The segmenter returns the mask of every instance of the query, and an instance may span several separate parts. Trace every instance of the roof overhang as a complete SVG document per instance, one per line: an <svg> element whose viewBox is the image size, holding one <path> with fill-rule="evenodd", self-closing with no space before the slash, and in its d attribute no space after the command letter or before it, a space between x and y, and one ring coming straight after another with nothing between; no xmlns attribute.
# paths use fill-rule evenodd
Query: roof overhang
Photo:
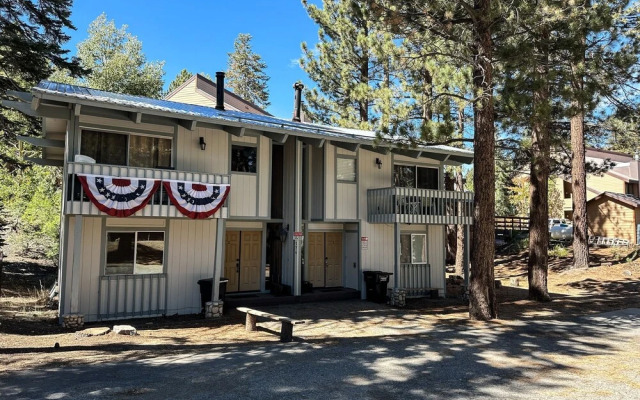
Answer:
<svg viewBox="0 0 640 400"><path fill-rule="evenodd" d="M306 143L321 148L327 140L333 145L351 151L355 151L360 148L382 154L394 153L416 158L430 158L449 165L459 165L471 163L474 155L472 151L444 146L411 146L392 140L387 140L348 133L347 130L305 123L297 123L273 118L267 123L250 114L234 112L218 117L211 117L170 110L160 109L142 104L123 104L89 96L60 93L34 87L31 108L37 116L66 119L73 115L92 115L132 121L136 123L151 123L165 125L179 125L191 131L199 127L215 127L238 137L243 136L247 129L251 129L279 143L285 143L291 135Z"/></svg>

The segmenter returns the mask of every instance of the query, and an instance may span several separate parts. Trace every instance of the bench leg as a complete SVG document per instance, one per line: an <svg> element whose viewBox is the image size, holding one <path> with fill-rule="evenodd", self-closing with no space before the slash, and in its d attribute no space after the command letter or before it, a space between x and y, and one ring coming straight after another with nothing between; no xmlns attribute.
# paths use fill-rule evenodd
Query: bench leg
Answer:
<svg viewBox="0 0 640 400"><path fill-rule="evenodd" d="M245 327L246 331L257 331L257 324L256 326L257 321L257 317L248 313L246 315L246 322Z"/></svg>
<svg viewBox="0 0 640 400"><path fill-rule="evenodd" d="M293 337L293 324L283 321L282 323L281 330L280 341L283 342L291 342Z"/></svg>

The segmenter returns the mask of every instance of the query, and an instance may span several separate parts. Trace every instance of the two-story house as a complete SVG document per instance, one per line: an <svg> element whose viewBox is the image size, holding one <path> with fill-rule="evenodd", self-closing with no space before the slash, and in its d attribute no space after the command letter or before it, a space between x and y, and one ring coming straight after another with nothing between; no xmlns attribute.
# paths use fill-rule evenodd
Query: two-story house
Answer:
<svg viewBox="0 0 640 400"><path fill-rule="evenodd" d="M43 148L41 163L61 166L64 173L59 284L60 288L60 317L83 315L85 322L129 317L199 313L201 309L197 280L214 277L212 300L217 302L220 277L228 278L227 292L266 293L272 283L289 287L293 296L301 296L303 281L316 288L347 287L365 294L363 271L377 270L392 273L390 288L437 289L440 296L445 295L445 224L472 224L472 193L444 191L444 166L470 163L474 157L471 151L442 146L412 148L378 140L373 132L303 123L252 113L225 109L223 75L217 76L216 107L212 107L112 93L88 88L44 81L27 93L15 94L24 102L13 106L43 119L43 137L24 139Z"/></svg>

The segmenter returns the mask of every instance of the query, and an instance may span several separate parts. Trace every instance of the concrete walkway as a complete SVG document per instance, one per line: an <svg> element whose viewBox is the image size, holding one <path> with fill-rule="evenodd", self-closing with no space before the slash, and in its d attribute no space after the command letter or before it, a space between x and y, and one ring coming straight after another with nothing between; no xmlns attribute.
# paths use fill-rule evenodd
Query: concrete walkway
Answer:
<svg viewBox="0 0 640 400"><path fill-rule="evenodd" d="M320 340L313 332L313 321L306 330L294 331L299 340L291 343L251 343L240 345L216 345L205 351L199 350L178 355L153 357L136 361L95 365L69 366L53 369L21 371L0 376L0 397L12 399L279 399L434 399L442 398L465 399L472 398L545 399L640 399L640 309L629 309L567 320L513 321L508 323L472 325L450 324L386 326L384 321L361 331L368 332L376 328L375 335L358 334L358 323L350 323L354 332Z"/></svg>

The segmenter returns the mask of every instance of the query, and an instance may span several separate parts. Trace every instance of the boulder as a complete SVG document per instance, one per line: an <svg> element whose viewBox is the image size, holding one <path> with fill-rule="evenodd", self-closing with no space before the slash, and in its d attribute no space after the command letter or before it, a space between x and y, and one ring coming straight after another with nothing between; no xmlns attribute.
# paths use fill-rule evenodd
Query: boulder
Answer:
<svg viewBox="0 0 640 400"><path fill-rule="evenodd" d="M105 335L111 331L111 329L107 327L97 327L95 328L91 328L85 329L81 331L76 332L76 336L82 337L86 337L99 336Z"/></svg>
<svg viewBox="0 0 640 400"><path fill-rule="evenodd" d="M137 335L137 330L133 326L127 325L115 325L112 330L115 334L126 335L130 335L132 336Z"/></svg>

